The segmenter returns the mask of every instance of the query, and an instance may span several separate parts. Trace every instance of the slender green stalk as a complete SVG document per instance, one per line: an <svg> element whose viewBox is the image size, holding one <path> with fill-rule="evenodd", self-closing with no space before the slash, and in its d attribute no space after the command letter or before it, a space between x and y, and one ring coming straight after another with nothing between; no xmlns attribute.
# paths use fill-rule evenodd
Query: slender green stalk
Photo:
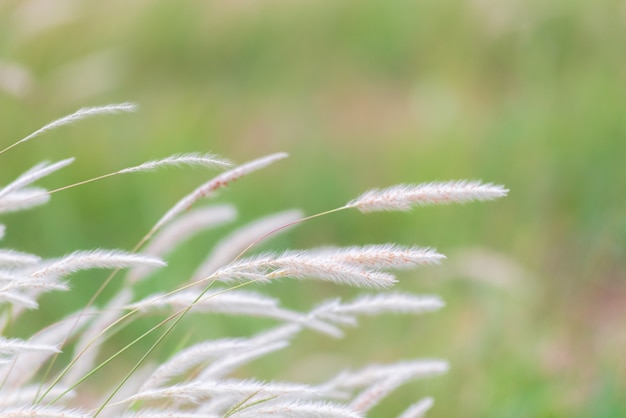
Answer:
<svg viewBox="0 0 626 418"><path fill-rule="evenodd" d="M260 390L252 393L236 404L231 408L224 414L224 418L227 418L235 414L253 406L258 404L272 400L277 398L277 396L273 396L268 398L262 399L256 401L251 403L246 403L254 397L259 394Z"/></svg>
<svg viewBox="0 0 626 418"><path fill-rule="evenodd" d="M173 330L193 307L197 304L208 291L215 282L213 281L197 296L191 304L184 309L175 313L157 326L161 326L168 322L176 316L178 317L150 348L146 352L132 368L129 372L96 412L94 417L98 416L111 400L145 360L156 348ZM347 207L341 207L335 209L315 214L287 224L268 233L257 239L249 245L238 255L231 262L235 262L254 246L271 235L283 229L298 223L313 219L349 208ZM254 282L255 281L250 281L231 287L216 294L224 293ZM187 286L182 286L185 288L210 279L208 276L207 278ZM132 343L133 344L146 335L144 334ZM170 294L177 292L182 289L180 288ZM127 345L123 350L128 349ZM82 379L78 383L82 382L84 378Z"/></svg>
<svg viewBox="0 0 626 418"><path fill-rule="evenodd" d="M349 209L351 207L345 206L326 211L306 217L300 219L286 224L269 232L258 238L250 244L235 257L232 261L233 262L238 260L253 247L263 240L276 233L284 229L297 224L326 215L341 211L345 209Z"/></svg>
<svg viewBox="0 0 626 418"><path fill-rule="evenodd" d="M160 323L154 328L152 328L149 332L165 324L175 317L177 318L175 320L170 326L144 354L139 360L131 369L118 385L115 389L98 409L94 415L94 418L97 417L128 380L141 365L145 360L156 348L173 330L184 317L201 299L212 286L213 282L206 287L191 304L184 309L175 313ZM148 334L144 334L136 340L124 348L124 350L138 341Z"/></svg>

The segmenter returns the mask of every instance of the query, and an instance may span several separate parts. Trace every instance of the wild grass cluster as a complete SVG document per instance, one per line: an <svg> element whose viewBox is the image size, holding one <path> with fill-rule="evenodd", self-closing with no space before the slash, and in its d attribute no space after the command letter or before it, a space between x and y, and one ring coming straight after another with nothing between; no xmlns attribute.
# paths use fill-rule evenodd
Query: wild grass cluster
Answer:
<svg viewBox="0 0 626 418"><path fill-rule="evenodd" d="M0 250L0 292L2 336L0 340L0 417L267 417L363 417L392 391L411 380L427 378L447 372L447 361L439 359L408 359L389 364L370 364L356 370L346 369L320 383L265 381L238 377L237 369L266 355L288 348L292 340L302 332L316 333L321 338L343 338L346 328L356 326L359 317L387 314L421 314L445 307L440 297L391 291L397 280L395 272L443 262L445 256L431 248L390 243L266 252L257 251L257 244L302 222L340 211L407 211L420 206L490 200L505 196L508 191L502 186L472 181L461 181L408 184L369 190L340 207L310 216L291 210L267 216L240 228L220 240L191 276L176 287L144 297L137 296L136 288L165 266L170 251L195 233L235 220L237 210L231 205L211 204L211 198L234 181L286 158L286 153L275 153L239 165L214 154L181 154L123 169L50 191L33 184L74 162L72 158L35 165L0 190L0 213L26 210L46 203L53 193L106 178L174 166L196 165L221 172L182 197L154 225L134 248L126 251L97 249L75 252L52 259L9 249ZM90 269L109 269L113 271L83 307L25 339L14 336L26 311L37 309L40 296L51 291L70 291L72 273ZM185 316L213 313L268 318L277 324L247 337L225 337L182 346L161 363L152 359ZM280 301L268 295L271 283L280 280L316 280L361 288L369 291L352 300L335 299L322 301L310 311L302 312L282 307ZM1 154L50 130L96 115L135 111L135 105L127 103L82 109L47 125L4 149ZM104 347L117 335L118 330L155 312L166 315L111 355ZM129 358L121 380L98 379L96 397L90 380L137 347L141 347L142 358ZM423 393L398 418L421 417L435 402ZM123 286L104 303L94 303L114 278L123 274Z"/></svg>

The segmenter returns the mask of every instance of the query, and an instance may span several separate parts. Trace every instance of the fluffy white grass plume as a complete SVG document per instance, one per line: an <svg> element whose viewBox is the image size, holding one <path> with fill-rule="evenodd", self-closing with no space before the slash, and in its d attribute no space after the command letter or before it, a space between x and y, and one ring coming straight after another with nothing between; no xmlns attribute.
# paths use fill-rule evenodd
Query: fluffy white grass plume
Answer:
<svg viewBox="0 0 626 418"><path fill-rule="evenodd" d="M157 388L161 386L174 377L181 375L193 368L212 359L225 356L235 351L239 351L250 347L251 342L244 339L224 339L218 340L208 341L196 344L179 352L172 358L160 365L149 377L141 387L141 391Z"/></svg>
<svg viewBox="0 0 626 418"><path fill-rule="evenodd" d="M434 405L434 398L428 397L423 399L412 405L403 412L398 418L419 418L423 417L426 412Z"/></svg>
<svg viewBox="0 0 626 418"><path fill-rule="evenodd" d="M394 390L405 383L404 380L395 376L392 376L374 384L361 393L349 404L349 408L358 412L365 413L369 411Z"/></svg>
<svg viewBox="0 0 626 418"><path fill-rule="evenodd" d="M352 207L364 212L409 209L419 206L495 199L509 192L501 186L466 181L404 185L368 191L342 207L306 217L298 210L285 211L236 227L222 237L190 276L180 278L177 289L163 289L155 281L148 297L139 281L166 263L161 259L202 230L235 221L236 209L228 204L191 210L200 199L216 195L216 191L249 174L288 156L284 153L276 153L230 168L196 188L173 205L131 251L109 250L77 251L56 259L44 259L26 252L0 249L0 328L0 417L206 417L363 417L392 391L408 381L443 374L449 369L446 361L421 359L370 365L356 371L345 371L319 385L238 378L246 365L275 352L288 349L297 334L312 331L324 337L342 338L361 316L392 314L420 314L441 309L445 304L439 297L384 291L398 281L393 271L440 264L446 256L426 247L380 244L257 253L257 244L286 231L290 226ZM72 163L72 158L36 165L0 190L0 213L28 209L46 202L53 193L115 175L181 165L227 168L231 163L213 154L180 154L144 163L50 191L32 185L37 181ZM71 273L97 268L115 269L101 286L102 290L123 269L131 269L115 289L99 297L100 291L76 314L70 314L27 339L15 333L26 309L37 309L41 294L54 290L69 290ZM346 302L334 298L307 310L282 306L278 298L240 287L272 282L280 278L312 279L377 290L374 294L362 295ZM244 316L274 323L270 327L245 336L227 334L197 342L193 331L178 342L176 351L157 357L165 360L151 364L147 361L175 327L186 325L185 316L201 316L207 328L215 329L216 314ZM136 106L126 103L82 109L47 125L5 149L9 149L50 130L93 116L132 111ZM155 324L128 342L120 341L119 331L137 318ZM122 360L124 377L113 382L93 376L102 369L115 366L113 361ZM432 406L432 398L424 398L404 411L400 418L417 418ZM144 350L140 360L126 357L131 348ZM237 284L219 288L219 282ZM154 336L151 345L139 345ZM0 239L4 234L4 226L0 224ZM64 306L54 307L62 315Z"/></svg>
<svg viewBox="0 0 626 418"><path fill-rule="evenodd" d="M248 361L255 356L256 348L260 348L263 354L268 347L272 350L286 347L285 343L274 346L275 341L287 342L283 338L290 338L303 327L310 327L319 332L333 336L343 336L341 332L328 324L317 322L316 316L342 324L353 324L355 315L374 315L386 312L399 313L420 313L440 309L444 303L437 297L421 297L399 294L364 296L344 305L337 301L325 304L308 314L308 320L302 321L305 314L299 314L277 308L275 299L267 299L255 293L232 291L207 295L207 301L222 296L227 300L215 301L217 305L223 307L218 311L242 314L248 311L251 316L266 316L289 321L295 319L301 326L297 328L278 329L270 334L262 334L250 340L229 340L213 343L203 343L182 352L160 367L146 383L144 389L157 387L173 376L183 373L191 367L210 359L224 358L223 362L217 361L215 365L207 368L206 375L211 375L224 368L224 364L239 365L241 359ZM150 297L136 305L154 308L154 304L160 306L171 303L169 299L179 295L173 295L166 298L158 299ZM194 294L180 299L177 304L184 305L194 301ZM202 310L202 301L196 307ZM252 305L246 308L246 304Z"/></svg>
<svg viewBox="0 0 626 418"><path fill-rule="evenodd" d="M278 255L267 253L239 260L219 270L211 277L221 281L242 280L251 280L264 281L284 277L303 279L312 278L352 286L374 288L383 288L392 286L396 281L395 275L382 270L404 268L421 264L435 264L445 257L429 249L409 248L388 244L335 249L288 251Z"/></svg>
<svg viewBox="0 0 626 418"><path fill-rule="evenodd" d="M289 347L289 341L278 341L251 348L245 351L229 355L214 362L208 367L204 369L197 379L199 381L206 381L219 380L232 373L237 369L259 358L264 357L269 354Z"/></svg>
<svg viewBox="0 0 626 418"><path fill-rule="evenodd" d="M300 325L288 324L279 326L271 330L262 332L250 338L246 341L247 345L244 350L235 350L223 356L221 356L204 368L195 380L204 381L208 380L212 381L222 377L237 367L248 363L266 354L288 347L290 341L302 328Z"/></svg>
<svg viewBox="0 0 626 418"><path fill-rule="evenodd" d="M198 403L205 399L215 396L247 396L252 395L262 397L293 396L304 397L312 397L319 396L319 390L312 386L301 384L272 382L268 383L250 380L221 380L219 381L195 382L187 384L181 384L170 386L166 388L144 391L126 399L124 402L131 402L140 400L161 399L176 400L191 403Z"/></svg>
<svg viewBox="0 0 626 418"><path fill-rule="evenodd" d="M128 306L129 308L143 310L167 307L176 310L192 305L195 312L216 313L223 313L256 317L265 317L277 319L289 322L298 322L305 321L306 317L296 312L280 308L278 300L258 293L239 290L208 292L199 298L200 291L189 290L163 297L153 296Z"/></svg>
<svg viewBox="0 0 626 418"><path fill-rule="evenodd" d="M3 385L0 389L0 397L5 390L11 390L19 387L27 383L38 370L41 365L55 353L45 350L43 351L35 351L21 352L15 357L11 363L0 367L0 379L2 379ZM82 331L82 327L87 323L90 318L90 311L86 311L77 316L70 314L60 321L44 329L29 339L29 343L60 347L67 337Z"/></svg>
<svg viewBox="0 0 626 418"><path fill-rule="evenodd" d="M406 247L394 244L384 244L380 245L355 246L343 248L321 249L319 255L326 255L329 259L333 259L340 263L365 266L375 269L408 269L413 268L419 265L440 264L446 257L430 248L410 247Z"/></svg>
<svg viewBox="0 0 626 418"><path fill-rule="evenodd" d="M166 265L165 262L157 258L144 255L128 253L117 250L94 250L90 251L76 251L58 260L52 262L47 266L32 273L30 277L53 277L64 276L80 270L99 268L115 269L132 267L141 265L153 267L162 267Z"/></svg>
<svg viewBox="0 0 626 418"><path fill-rule="evenodd" d="M181 166L185 165L194 166L200 166L216 168L224 168L232 166L231 162L213 154L185 153L187 154L177 154L158 160L149 161L136 166L123 169L116 172L119 174L135 172L145 172L168 166Z"/></svg>
<svg viewBox="0 0 626 418"><path fill-rule="evenodd" d="M7 408L0 412L0 418L89 418L91 415L86 411L74 408L68 408L44 406L32 406L24 405L26 406Z"/></svg>
<svg viewBox="0 0 626 418"><path fill-rule="evenodd" d="M8 354L15 354L20 352L29 351L39 351L49 353L56 353L60 352L59 347L55 345L44 344L30 343L22 340L16 339L8 339L0 336L0 356L5 356Z"/></svg>
<svg viewBox="0 0 626 418"><path fill-rule="evenodd" d="M422 364L406 364L407 367L402 370L398 370L384 379L380 379L368 387L352 400L349 406L353 409L364 413L368 411L376 405L394 390L405 383L410 380L424 377L434 373L435 374L441 373L447 371L447 364L439 362L434 362L430 364Z"/></svg>
<svg viewBox="0 0 626 418"><path fill-rule="evenodd" d="M0 250L0 267L16 267L28 265L32 265L36 264L41 261L41 257L35 255L17 251L13 250Z"/></svg>
<svg viewBox="0 0 626 418"><path fill-rule="evenodd" d="M13 192L0 199L0 214L3 213L14 212L29 209L47 203L50 197L46 189L35 187L28 187Z"/></svg>
<svg viewBox="0 0 626 418"><path fill-rule="evenodd" d="M365 416L350 408L340 404L325 402L319 402L311 401L307 402L299 401L287 401L289 402L273 403L268 406L262 403L241 411L233 416L240 418L267 417L302 418L361 418Z"/></svg>
<svg viewBox="0 0 626 418"><path fill-rule="evenodd" d="M211 154L205 154L190 153L186 154L176 154L163 159L150 161L139 165L122 169L68 185L49 191L50 194L91 183L111 177L128 173L145 172L155 170L162 167L175 166L201 166L211 168L221 168L230 166L231 162Z"/></svg>
<svg viewBox="0 0 626 418"><path fill-rule="evenodd" d="M0 292L0 303L8 303L12 304L14 309L37 309L39 305L34 298L20 293L8 290L6 291ZM3 316L3 319L6 320L6 316Z"/></svg>
<svg viewBox="0 0 626 418"><path fill-rule="evenodd" d="M374 295L362 295L352 302L342 304L339 299L329 301L320 305L309 313L309 317L331 322L329 323L340 325L356 325L357 322L355 316L360 315L377 316L385 313L404 314L418 314L435 311L444 307L445 303L439 298L435 296L419 296L397 292L395 293L386 293Z"/></svg>
<svg viewBox="0 0 626 418"><path fill-rule="evenodd" d="M39 277L35 278L16 279L0 287L0 294L10 293L17 291L28 291L40 293L55 290L64 291L69 290L69 286L66 283L58 281L57 278L44 278Z"/></svg>
<svg viewBox="0 0 626 418"><path fill-rule="evenodd" d="M502 186L476 181L452 181L448 182L436 182L413 185L402 184L383 189L371 189L348 203L346 207L356 208L363 212L388 211L407 211L416 206L423 206L437 204L465 203L472 201L486 201L506 196L509 191Z"/></svg>
<svg viewBox="0 0 626 418"><path fill-rule="evenodd" d="M71 124L80 120L99 115L110 114L124 112L134 112L138 107L132 103L121 103L119 104L112 104L103 106L89 107L82 108L72 114L62 117L51 122L15 143L0 152L0 154L5 152L21 143L25 142L48 131L62 126Z"/></svg>
<svg viewBox="0 0 626 418"><path fill-rule="evenodd" d="M290 339L294 337L301 327L292 325L286 325L260 333L250 338L225 339L203 342L182 351L156 369L146 380L140 390L147 390L159 387L172 378L187 373L190 369L205 363L207 365L203 374L212 376L211 380L227 371L237 366L253 360L264 354L287 347ZM200 380L204 379L201 375Z"/></svg>
<svg viewBox="0 0 626 418"><path fill-rule="evenodd" d="M72 158L68 158L52 164L45 163L39 164L19 177L14 181L0 190L0 203L2 198L17 190L21 189L30 184L72 163L76 159Z"/></svg>
<svg viewBox="0 0 626 418"><path fill-rule="evenodd" d="M356 287L381 288L389 287L397 282L395 276L389 273L343 263L338 263L332 260L298 251L289 251L278 256L264 255L258 258L245 259L240 262L216 272L215 277L220 280L227 281L240 279L247 280L254 275L258 275L257 281L267 281L280 278L312 279L332 282Z"/></svg>
<svg viewBox="0 0 626 418"><path fill-rule="evenodd" d="M290 323L295 323L331 336L341 337L343 333L335 327L307 314L279 307L279 300L256 292L224 289L215 291L209 291L200 296L200 290L188 290L169 295L153 295L128 306L129 309L134 309L144 312L158 309L169 308L175 311L192 305L194 313L217 313L274 319Z"/></svg>
<svg viewBox="0 0 626 418"><path fill-rule="evenodd" d="M440 360L416 360L412 361L403 361L391 364L373 364L357 371L346 371L342 372L333 379L324 385L328 391L332 388L339 389L355 389L367 387L394 376L409 376L412 378L421 378L445 373L449 367L447 362Z"/></svg>

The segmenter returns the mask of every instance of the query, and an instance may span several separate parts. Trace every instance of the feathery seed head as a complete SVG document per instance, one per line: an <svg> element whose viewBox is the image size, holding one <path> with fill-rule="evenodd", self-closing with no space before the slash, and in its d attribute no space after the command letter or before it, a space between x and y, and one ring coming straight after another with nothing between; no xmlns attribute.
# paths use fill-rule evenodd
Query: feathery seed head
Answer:
<svg viewBox="0 0 626 418"><path fill-rule="evenodd" d="M509 192L502 186L465 181L399 185L368 191L342 207L306 217L298 210L285 211L243 226L221 240L193 275L191 282L172 291L135 299L135 284L156 268L166 264L159 258L200 230L235 219L235 209L227 205L185 212L195 203L244 176L287 157L287 153L276 153L230 168L194 189L168 210L131 252L102 250L79 251L49 261L30 254L0 249L0 303L13 305L0 318L0 327L10 331L16 327L12 323L24 310L37 308L37 297L48 290L68 290L64 277L75 271L95 268L132 269L121 289L98 309L90 308L98 293L79 314L68 316L26 340L0 336L0 417L78 417L99 415L153 418L176 417L251 417L264 416L364 418L366 412L398 386L410 380L445 373L448 363L438 360L413 360L384 365L371 365L355 372L344 372L317 387L302 384L232 379L235 369L286 347L298 333L311 330L334 337L342 337L344 327L356 325L361 315L400 314L419 314L443 308L444 302L436 296L417 296L398 292L363 295L349 302L333 299L305 312L282 307L279 300L262 294L235 288L254 282L268 282L277 278L313 279L372 289L390 288L398 280L390 271L441 263L445 256L430 248L383 244L264 253L248 256L250 248L295 224L348 208L356 208L363 212L410 209L416 206L489 200L504 196ZM0 213L25 209L46 202L51 193L119 174L147 171L167 166L196 165L214 168L228 168L232 163L212 154L176 154L49 191L30 186L36 181L71 163L73 159L36 165L0 190ZM218 314L268 318L279 324L252 336L204 341L182 348L158 366L141 364L187 314ZM65 408L65 401L81 391L82 382L154 331L163 331L142 358L114 388L111 395L95 402L99 409L86 411ZM96 367L101 347L123 322L152 309L165 309L172 314ZM133 111L136 105L126 103L85 108L52 122L5 149L0 153L45 132L95 115ZM48 361L54 370L60 349L75 351L71 361L56 378L39 372ZM417 418L433 405L427 397L406 410L400 418ZM227 289L212 287L216 282L245 282ZM141 255L135 252L152 239ZM134 403L144 400L152 410ZM0 224L0 239L5 228ZM115 271L102 288L115 276Z"/></svg>
<svg viewBox="0 0 626 418"><path fill-rule="evenodd" d="M178 167L183 165L196 166L202 166L212 168L223 168L232 166L231 162L213 154L186 153L188 154L175 154L169 157L163 159L150 161L141 164L137 166L123 169L118 171L118 174L134 172L145 172L157 169L163 167L173 166Z"/></svg>
<svg viewBox="0 0 626 418"><path fill-rule="evenodd" d="M123 112L132 112L137 109L137 105L132 103L121 103L119 104L112 104L103 106L89 107L84 107L69 115L62 117L51 122L1 151L0 154L5 152L21 143L25 142L50 130L63 126L71 124L80 120L99 115L107 114L111 114Z"/></svg>
<svg viewBox="0 0 626 418"><path fill-rule="evenodd" d="M435 204L445 204L492 200L507 195L508 191L502 186L489 183L485 184L475 181L452 181L448 182L435 182L412 185L402 184L383 189L371 189L348 203L345 207L353 207L358 209L362 212L389 211L407 211L416 206L423 206Z"/></svg>

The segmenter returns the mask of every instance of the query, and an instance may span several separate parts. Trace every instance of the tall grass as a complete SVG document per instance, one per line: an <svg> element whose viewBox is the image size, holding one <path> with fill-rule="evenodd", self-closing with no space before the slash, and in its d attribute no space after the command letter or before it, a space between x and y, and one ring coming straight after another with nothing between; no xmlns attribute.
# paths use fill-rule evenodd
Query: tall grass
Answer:
<svg viewBox="0 0 626 418"><path fill-rule="evenodd" d="M72 163L73 159L36 165L0 190L0 213L25 210L46 203L54 192L111 177L176 165L195 165L223 171L185 195L168 210L130 251L104 250L77 251L54 259L43 259L35 255L11 250L0 250L0 301L2 305L0 349L0 416L65 417L107 416L140 417L362 417L395 389L409 381L445 373L449 365L442 359L403 360L390 364L369 364L358 370L343 370L323 383L311 384L255 380L238 376L241 367L271 353L285 349L300 332L314 332L322 338L343 338L345 327L356 325L359 316L388 314L419 314L438 310L445 305L439 297L388 291L398 280L393 272L441 262L445 257L433 249L387 243L258 253L257 244L299 223L341 211L406 211L418 206L491 200L508 194L502 186L466 181L402 185L368 191L337 208L309 216L293 210L265 217L223 238L187 281L182 279L177 287L144 297L137 296L136 288L166 264L164 260L177 245L199 231L235 220L237 210L229 205L202 205L220 190L239 179L282 160L287 154L276 153L239 165L212 154L180 154L148 162L49 191L32 185L37 181ZM69 276L74 272L96 268L113 270L90 300L84 301L83 307L26 339L15 338L25 311L37 309L39 297L48 292L70 290ZM246 337L213 339L192 344L183 343L164 361L154 363L155 353L187 316L212 313L269 318L279 324ZM306 313L282 307L280 301L256 290L259 284L269 284L280 279L318 280L373 290L347 302L339 299L323 301ZM134 111L135 105L125 104L86 108L52 122L6 148L0 154L47 131L94 115ZM135 335L130 343L112 350L108 347L121 329L138 320L153 320L153 312L166 315ZM401 418L422 416L434 403L426 394L402 413ZM94 304L100 294L125 269L123 283L101 307ZM126 366L118 379L99 379L94 387L91 377L115 366L120 358ZM139 348L143 354L139 360L124 359L130 350Z"/></svg>

